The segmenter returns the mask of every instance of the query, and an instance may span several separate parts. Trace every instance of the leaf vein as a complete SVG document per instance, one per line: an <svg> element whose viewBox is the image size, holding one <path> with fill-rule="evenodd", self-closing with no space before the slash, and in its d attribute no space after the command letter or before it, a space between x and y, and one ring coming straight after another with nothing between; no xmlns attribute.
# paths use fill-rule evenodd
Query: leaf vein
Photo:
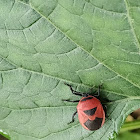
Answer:
<svg viewBox="0 0 140 140"><path fill-rule="evenodd" d="M137 46L139 50L139 55L140 53L140 43L136 35L135 30L132 23L131 18L129 11L129 8L127 0L124 0L126 7L127 13L128 21L130 25L132 33L136 42Z"/></svg>
<svg viewBox="0 0 140 140"><path fill-rule="evenodd" d="M74 42L74 40L66 34L64 33L66 32L64 32L58 27L47 17L46 17L42 14L35 8L32 6L30 7L32 8L43 17L48 21L56 28L68 38L78 47L80 48L85 52L96 60L100 63L102 64L108 69L114 73L118 75L123 79L130 83L134 86L140 89L140 86L135 83L132 81L128 79L116 71L111 68L101 61L96 57L91 54L91 53L84 49L84 47L79 45L78 43Z"/></svg>

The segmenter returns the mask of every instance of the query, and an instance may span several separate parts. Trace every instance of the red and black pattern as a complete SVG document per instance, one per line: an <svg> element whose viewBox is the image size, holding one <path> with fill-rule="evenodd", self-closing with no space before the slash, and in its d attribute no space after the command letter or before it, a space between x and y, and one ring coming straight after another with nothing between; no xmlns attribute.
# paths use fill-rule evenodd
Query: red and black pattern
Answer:
<svg viewBox="0 0 140 140"><path fill-rule="evenodd" d="M95 130L99 129L102 125L103 118L100 118L96 117L95 120L90 120L88 119L84 124L88 129L92 131Z"/></svg>
<svg viewBox="0 0 140 140"><path fill-rule="evenodd" d="M71 85L67 84L65 85L69 86L73 94L80 96L83 96L80 101L79 100L73 101L68 100L64 100L62 101L73 102L80 102L78 103L77 107L77 111L73 114L72 119L72 121L70 123L74 122L74 116L75 116L77 112L78 114L79 121L81 124L85 129L93 131L99 129L104 124L105 120L105 113L102 105L100 101L100 99L99 101L96 97L86 94L88 93L81 93L76 91L72 89ZM98 96L100 91L100 87L99 85L98 92Z"/></svg>
<svg viewBox="0 0 140 140"><path fill-rule="evenodd" d="M93 96L89 95L88 97L83 97L79 102L77 106L77 109L79 121L84 128L90 130L96 130L98 129L104 124L105 120L105 115L102 105L98 99Z"/></svg>

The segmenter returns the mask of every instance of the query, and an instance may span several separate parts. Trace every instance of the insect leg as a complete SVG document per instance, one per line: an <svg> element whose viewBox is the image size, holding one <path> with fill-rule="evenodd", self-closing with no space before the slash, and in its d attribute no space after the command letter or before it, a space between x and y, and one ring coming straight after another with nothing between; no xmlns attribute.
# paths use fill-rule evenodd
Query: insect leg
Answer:
<svg viewBox="0 0 140 140"><path fill-rule="evenodd" d="M68 99L66 100L62 99L62 101L71 102L79 102L79 100L76 100L72 101Z"/></svg>
<svg viewBox="0 0 140 140"><path fill-rule="evenodd" d="M72 121L67 124L69 124L74 122L74 118L77 113L77 109L75 113L74 111L74 114L72 116Z"/></svg>
<svg viewBox="0 0 140 140"><path fill-rule="evenodd" d="M96 95L93 95L98 97L100 95L100 89L101 89L102 85L99 85L97 91L94 94L96 94ZM97 93L97 94L96 93Z"/></svg>
<svg viewBox="0 0 140 140"><path fill-rule="evenodd" d="M69 86L70 89L72 93L79 96L83 96L83 94L74 90L73 90L72 86L66 83L63 83L68 86Z"/></svg>

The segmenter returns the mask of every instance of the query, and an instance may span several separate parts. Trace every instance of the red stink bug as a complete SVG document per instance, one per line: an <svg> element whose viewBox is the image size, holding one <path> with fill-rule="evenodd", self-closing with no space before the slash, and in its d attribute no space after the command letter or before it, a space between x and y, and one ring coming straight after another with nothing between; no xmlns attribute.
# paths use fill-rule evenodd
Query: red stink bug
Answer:
<svg viewBox="0 0 140 140"><path fill-rule="evenodd" d="M81 100L69 101L71 100L64 100L62 101L73 102L79 102L77 106L77 111L73 114L72 119L72 121L70 123L74 122L74 118L77 113L78 113L79 122L81 123L81 124L85 129L93 131L99 129L104 124L105 120L105 113L102 105L100 101L101 100L99 100L95 97L86 93L81 93L74 90L73 90L71 85L64 83L68 86L69 86L72 93L79 96L82 96ZM97 92L99 96L100 90L100 85Z"/></svg>

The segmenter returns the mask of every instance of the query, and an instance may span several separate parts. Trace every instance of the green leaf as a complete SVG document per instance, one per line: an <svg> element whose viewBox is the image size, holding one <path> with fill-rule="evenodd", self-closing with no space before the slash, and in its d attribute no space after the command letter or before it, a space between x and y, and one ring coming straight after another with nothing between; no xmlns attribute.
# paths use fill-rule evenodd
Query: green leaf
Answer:
<svg viewBox="0 0 140 140"><path fill-rule="evenodd" d="M114 133L118 133L127 115L140 106L140 32L139 28L140 22L139 18L140 10L139 11L140 3L136 0L115 0L113 1L105 0L37 0L0 0L0 129L9 134L12 140L94 140L107 140L114 137ZM83 92L87 92L93 87L103 83L103 88L100 95L103 100L111 100L107 104L107 116L106 121L102 128L94 132L85 130L80 124L76 116L75 122L69 125L67 123L71 121L71 117L76 108L76 103L71 103L63 102L62 99L80 99L72 95L70 89L63 82L70 83L77 90ZM96 88L92 91L95 92Z"/></svg>

